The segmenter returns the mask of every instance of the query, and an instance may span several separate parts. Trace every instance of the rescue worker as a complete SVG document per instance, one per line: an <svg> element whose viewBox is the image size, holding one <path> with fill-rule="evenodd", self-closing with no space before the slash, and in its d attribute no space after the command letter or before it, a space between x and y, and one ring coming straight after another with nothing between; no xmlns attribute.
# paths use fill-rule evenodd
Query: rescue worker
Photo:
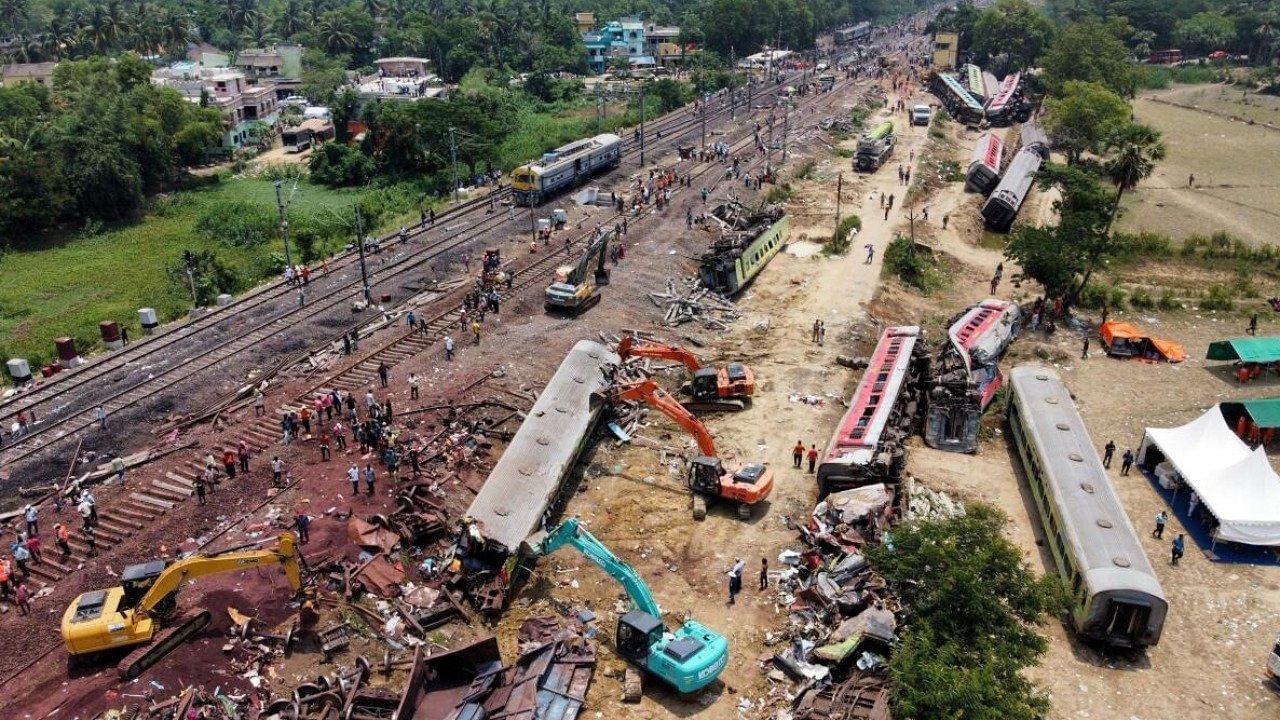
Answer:
<svg viewBox="0 0 1280 720"><path fill-rule="evenodd" d="M54 526L56 543L61 551L61 558L66 560L71 554L71 549L69 545L70 534L66 527L60 523Z"/></svg>

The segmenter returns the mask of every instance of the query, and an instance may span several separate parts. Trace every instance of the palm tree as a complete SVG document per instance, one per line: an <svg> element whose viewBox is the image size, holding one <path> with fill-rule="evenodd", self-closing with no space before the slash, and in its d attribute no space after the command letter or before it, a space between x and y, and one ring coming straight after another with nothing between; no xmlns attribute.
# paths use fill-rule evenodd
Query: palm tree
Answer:
<svg viewBox="0 0 1280 720"><path fill-rule="evenodd" d="M1129 123L1112 133L1104 140L1103 147L1105 159L1103 167L1106 174L1117 190L1104 234L1108 234L1118 212L1121 199L1125 191L1134 189L1137 184L1151 175L1157 163L1166 157L1166 149L1156 129L1137 123Z"/></svg>
<svg viewBox="0 0 1280 720"><path fill-rule="evenodd" d="M192 33L187 21L180 11L168 10L163 15L159 24L158 35L160 42L165 48L168 55L173 56L185 51L187 43L191 39Z"/></svg>
<svg viewBox="0 0 1280 720"><path fill-rule="evenodd" d="M384 0L363 0L363 5L367 13L375 20L379 18L384 8Z"/></svg>
<svg viewBox="0 0 1280 720"><path fill-rule="evenodd" d="M330 16L321 19L317 26L317 33L326 50L333 54L349 52L354 49L357 39L346 27L340 19Z"/></svg>
<svg viewBox="0 0 1280 720"><path fill-rule="evenodd" d="M301 0L286 0L275 21L275 29L281 37L287 39L304 29L307 22L308 13L303 7Z"/></svg>
<svg viewBox="0 0 1280 720"><path fill-rule="evenodd" d="M29 11L27 0L0 0L0 21L3 26L14 30L18 30L23 21L27 18Z"/></svg>
<svg viewBox="0 0 1280 720"><path fill-rule="evenodd" d="M265 48L275 42L275 37L272 31L271 22L265 15L254 12L245 27L243 37L248 44L260 48Z"/></svg>
<svg viewBox="0 0 1280 720"><path fill-rule="evenodd" d="M105 54L114 46L118 38L120 28L115 22L112 16L101 6L94 6L84 18L84 24L80 29L79 33L81 41L95 52Z"/></svg>

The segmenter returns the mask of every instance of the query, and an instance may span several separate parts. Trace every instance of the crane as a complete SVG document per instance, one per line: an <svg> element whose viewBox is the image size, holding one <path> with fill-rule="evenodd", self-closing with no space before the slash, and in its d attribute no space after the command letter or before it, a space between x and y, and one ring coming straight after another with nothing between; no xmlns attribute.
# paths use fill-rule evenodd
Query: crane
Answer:
<svg viewBox="0 0 1280 720"><path fill-rule="evenodd" d="M643 357L680 361L691 375L691 380L681 389L693 399L684 405L709 409L722 408L743 409L755 391L755 373L743 363L729 363L725 368L715 368L704 366L698 357L690 351L682 347L655 342L640 340L631 335L626 335L617 343L616 352L624 361L631 357Z"/></svg>
<svg viewBox="0 0 1280 720"><path fill-rule="evenodd" d="M599 287L609 283L609 273L605 266L608 244L613 234L613 230L598 231L598 235L590 242L576 265L567 265L557 268L554 281L545 291L545 306L548 311L566 312L572 315L577 315L596 304L601 298ZM598 262L592 278L590 267L592 260L598 258Z"/></svg>
<svg viewBox="0 0 1280 720"><path fill-rule="evenodd" d="M661 618L661 611L649 588L638 573L584 528L576 518L569 518L545 535L539 533L529 539L536 556L548 555L567 545L571 546L624 587L635 608L619 617L615 639L617 651L625 659L683 693L698 691L715 681L728 662L728 641L723 635L693 620L687 620L673 632L669 632Z"/></svg>
<svg viewBox="0 0 1280 720"><path fill-rule="evenodd" d="M651 379L613 385L608 392L611 402L641 401L665 414L696 439L701 455L691 460L687 483L693 494L693 516L700 521L706 517L706 498L720 498L736 502L738 515L745 519L750 517L752 508L770 495L774 482L773 471L761 464L749 464L735 471L725 469L718 455L714 441L707 427L686 408Z"/></svg>
<svg viewBox="0 0 1280 720"><path fill-rule="evenodd" d="M209 575L271 565L281 566L291 587L297 592L302 586L295 535L286 531L278 537L273 548L248 549L256 543L213 554L195 554L170 562L159 560L127 566L121 575L121 585L81 594L64 612L61 629L64 643L73 659L102 651L137 645L141 646L122 660L116 669L123 680L133 679L208 625L213 617L207 608L180 618L176 616L178 590L185 581ZM171 626L161 633L164 625Z"/></svg>

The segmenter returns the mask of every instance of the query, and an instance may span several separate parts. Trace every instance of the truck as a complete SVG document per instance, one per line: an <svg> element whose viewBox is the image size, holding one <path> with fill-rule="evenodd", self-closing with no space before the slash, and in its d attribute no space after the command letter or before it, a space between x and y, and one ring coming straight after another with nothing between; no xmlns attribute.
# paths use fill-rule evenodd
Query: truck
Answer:
<svg viewBox="0 0 1280 720"><path fill-rule="evenodd" d="M863 171L874 171L884 164L892 154L895 145L894 126L892 122L886 121L859 139L854 162L856 169Z"/></svg>
<svg viewBox="0 0 1280 720"><path fill-rule="evenodd" d="M911 116L911 122L913 126L925 126L929 125L932 115L931 108L927 105L916 105L912 107Z"/></svg>

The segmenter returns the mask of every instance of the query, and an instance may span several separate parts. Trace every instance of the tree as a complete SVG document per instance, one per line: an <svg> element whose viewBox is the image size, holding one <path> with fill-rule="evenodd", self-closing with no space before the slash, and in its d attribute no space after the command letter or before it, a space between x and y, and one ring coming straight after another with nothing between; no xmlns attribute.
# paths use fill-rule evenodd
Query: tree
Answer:
<svg viewBox="0 0 1280 720"><path fill-rule="evenodd" d="M1034 626L1063 607L1062 583L1055 577L1037 578L1018 550L1001 532L1008 519L995 509L979 504L968 507L966 515L946 520L901 525L892 532L892 542L867 549L868 561L881 573L910 616L889 665L897 685L893 696L894 716L921 718L1012 718L1020 720L1043 718L1049 703L1021 673L1045 652L1047 643Z"/></svg>
<svg viewBox="0 0 1280 720"><path fill-rule="evenodd" d="M1096 150L1104 137L1127 121L1131 111L1127 102L1117 94L1100 83L1071 80L1066 82L1060 95L1046 98L1047 109L1043 121L1056 146L1064 150L1072 164L1078 163L1084 152Z"/></svg>
<svg viewBox="0 0 1280 720"><path fill-rule="evenodd" d="M1125 191L1135 188L1137 184L1151 175L1157 163L1165 158L1166 150L1158 131L1148 126L1136 123L1129 123L1111 132L1103 141L1104 171L1116 189L1116 194L1105 232L1109 233L1119 210L1121 199Z"/></svg>
<svg viewBox="0 0 1280 720"><path fill-rule="evenodd" d="M1053 204L1060 221L1055 227L1019 226L1015 228L1005 249L1005 257L1019 265L1024 275L1041 283L1049 297L1064 297L1069 305L1074 303L1094 272L1103 266L1120 251L1123 244L1108 232L1115 199L1092 172L1081 167L1049 164L1037 175L1037 183L1043 188L1058 187L1062 197Z"/></svg>
<svg viewBox="0 0 1280 720"><path fill-rule="evenodd" d="M1027 0L997 0L997 2L979 13L973 26L973 50L977 60L982 64L993 58L1007 58L1008 70L1022 70L1032 65L1052 33L1053 27L1047 17Z"/></svg>
<svg viewBox="0 0 1280 720"><path fill-rule="evenodd" d="M1094 18L1065 27L1047 48L1040 62L1046 87L1051 94L1063 94L1066 84L1072 81L1097 82L1123 97L1132 97L1137 88L1137 76L1130 58L1130 52L1121 37L1133 34L1128 25L1114 21L1104 22Z"/></svg>
<svg viewBox="0 0 1280 720"><path fill-rule="evenodd" d="M1186 49L1203 54L1226 48L1233 45L1237 36L1234 20L1217 9L1199 13L1176 24L1175 38Z"/></svg>

